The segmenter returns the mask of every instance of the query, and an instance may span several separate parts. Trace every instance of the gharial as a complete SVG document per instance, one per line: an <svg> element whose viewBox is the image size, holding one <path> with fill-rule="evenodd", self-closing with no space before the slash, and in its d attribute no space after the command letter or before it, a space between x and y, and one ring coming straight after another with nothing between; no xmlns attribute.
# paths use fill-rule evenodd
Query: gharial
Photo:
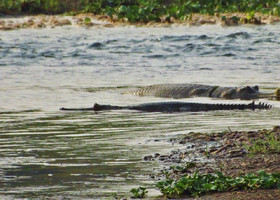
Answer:
<svg viewBox="0 0 280 200"><path fill-rule="evenodd" d="M191 84L185 83L187 84L159 84L147 86L142 87L133 91L123 92L125 94L133 94L141 96L152 96L178 99L178 98L201 97L221 98L226 99L237 99L246 100L262 98L269 98L273 99L280 100L280 87L273 93L268 93L260 92L258 86L232 87L213 86L209 85L197 84Z"/></svg>
<svg viewBox="0 0 280 200"><path fill-rule="evenodd" d="M195 112L202 111L225 110L233 110L238 109L236 110L253 109L251 110L260 109L268 109L272 108L272 106L268 104L262 103L257 104L256 105L254 101L252 103L246 104L217 104L203 103L181 102L158 102L139 104L140 105L124 106L102 105L95 103L93 107L87 108L62 108L59 110L68 111L92 111L115 110L124 110L122 109L135 110L149 112L166 112L170 113L175 112Z"/></svg>

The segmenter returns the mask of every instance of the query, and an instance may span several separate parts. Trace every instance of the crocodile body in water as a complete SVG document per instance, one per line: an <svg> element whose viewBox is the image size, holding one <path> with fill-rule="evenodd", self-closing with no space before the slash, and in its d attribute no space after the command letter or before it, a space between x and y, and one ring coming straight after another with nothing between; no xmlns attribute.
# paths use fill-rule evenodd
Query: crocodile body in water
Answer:
<svg viewBox="0 0 280 200"><path fill-rule="evenodd" d="M125 92L125 94L134 94L142 96L152 96L170 98L177 98L200 97L210 97L214 98L233 99L239 99L246 100L262 98L271 98L275 97L278 101L280 96L277 88L275 95L274 93L264 93L259 91L259 87L257 86L249 87L251 86L241 87L228 87L214 86L199 84L158 84L156 85L146 86L133 91Z"/></svg>
<svg viewBox="0 0 280 200"><path fill-rule="evenodd" d="M253 110L258 109L268 109L272 108L272 106L264 103L255 104L253 100L253 102L249 104L220 104L200 103L178 102L161 102L147 103L131 106L120 106L106 105L102 105L95 103L93 107L87 108L62 108L59 110L70 111L91 111L114 110L121 110L125 109L132 110L136 110L148 112L166 112L170 113L175 112L195 112L202 111L225 110L236 110L234 109L240 110L249 109Z"/></svg>

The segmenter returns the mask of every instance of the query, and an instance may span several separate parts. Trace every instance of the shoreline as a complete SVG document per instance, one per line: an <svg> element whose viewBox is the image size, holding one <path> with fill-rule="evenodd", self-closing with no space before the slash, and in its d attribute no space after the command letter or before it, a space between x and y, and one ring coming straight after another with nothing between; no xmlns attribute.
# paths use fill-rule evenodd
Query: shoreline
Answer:
<svg viewBox="0 0 280 200"><path fill-rule="evenodd" d="M184 148L180 150L175 150L166 155L155 154L146 156L143 159L148 162L156 162L161 163L165 166L165 174L168 174L168 180L179 180L180 178L197 172L201 174L212 174L218 171L226 175L234 178L242 176L246 174L252 173L256 174L258 171L263 170L268 173L278 173L278 177L280 174L280 156L279 152L280 134L280 126L276 126L271 129L266 129L254 131L233 131L229 130L224 132L206 133L199 133L191 132L177 138L169 139L172 144L176 143L184 146ZM173 198L200 199L198 200L215 199L241 199L246 200L255 199L256 195L261 199L280 199L280 190L279 186L280 180L278 180L278 188L273 187L269 189L263 189L259 188L255 189L239 190L231 190L223 192L216 192L207 193L197 198L185 195L181 196L170 196ZM273 136L275 140L265 147L263 146L256 146L259 142L268 141L270 136ZM165 180L161 169L160 172L156 172L155 178L155 182ZM173 169L185 169L181 171L176 171ZM277 145L275 149L271 148L273 145ZM190 164L194 167L185 167ZM169 170L166 170L169 167Z"/></svg>
<svg viewBox="0 0 280 200"><path fill-rule="evenodd" d="M164 17L161 18L161 22L153 22L153 21L146 23L130 23L126 18L120 19L115 18L111 18L105 15L95 15L91 13L84 13L82 14L78 14L74 16L58 15L15 15L0 17L0 31L16 30L21 29L26 29L30 28L34 29L51 28L59 27L63 26L84 27L88 28L93 27L108 27L106 28L115 27L129 26L144 27L169 27L173 25L192 26L197 26L209 24L210 25L232 26L245 25L243 24L261 25L274 24L280 21L280 16L266 15L267 14L257 13L252 17L248 17L248 14L244 13L228 13L213 15L192 14L191 18L183 20L178 20L172 17L168 20Z"/></svg>

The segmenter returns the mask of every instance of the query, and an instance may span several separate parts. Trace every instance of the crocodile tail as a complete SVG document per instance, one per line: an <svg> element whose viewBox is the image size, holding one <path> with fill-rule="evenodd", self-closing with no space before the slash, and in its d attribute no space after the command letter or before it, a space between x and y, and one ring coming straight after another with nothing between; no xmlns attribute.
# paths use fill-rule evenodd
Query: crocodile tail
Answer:
<svg viewBox="0 0 280 200"><path fill-rule="evenodd" d="M59 109L63 111L95 111L110 110L115 110L126 109L127 107L120 106L104 105L99 104L95 103L93 107L87 108L67 108L63 107Z"/></svg>
<svg viewBox="0 0 280 200"><path fill-rule="evenodd" d="M256 109L271 109L273 106L269 104L261 102L260 102L257 104L256 105L254 101L251 102L253 103L248 104L247 107L249 109L255 110Z"/></svg>
<svg viewBox="0 0 280 200"><path fill-rule="evenodd" d="M209 110L242 110L250 108L251 110L251 106L250 104L249 108L247 104L211 104L211 109Z"/></svg>
<svg viewBox="0 0 280 200"><path fill-rule="evenodd" d="M261 102L258 102L260 103L255 105L255 109L271 109L273 106L272 105Z"/></svg>
<svg viewBox="0 0 280 200"><path fill-rule="evenodd" d="M103 105L95 103L93 107L94 112L95 111L110 110L117 110L126 109L126 107L120 106L105 105Z"/></svg>
<svg viewBox="0 0 280 200"><path fill-rule="evenodd" d="M273 107L269 104L264 103L260 102L259 104L255 104L255 103L253 100L252 103L246 104L210 104L208 111L209 110L235 110L233 109L242 110L249 109L253 110L258 109L269 109Z"/></svg>
<svg viewBox="0 0 280 200"><path fill-rule="evenodd" d="M255 101L252 101L252 103L248 104L249 109L255 110L256 108L256 106Z"/></svg>

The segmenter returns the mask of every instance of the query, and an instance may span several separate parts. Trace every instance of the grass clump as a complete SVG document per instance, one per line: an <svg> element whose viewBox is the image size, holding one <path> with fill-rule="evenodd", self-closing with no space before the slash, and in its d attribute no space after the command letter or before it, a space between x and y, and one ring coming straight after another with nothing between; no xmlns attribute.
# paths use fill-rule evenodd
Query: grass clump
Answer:
<svg viewBox="0 0 280 200"><path fill-rule="evenodd" d="M280 138L275 135L275 133L271 132L267 135L266 135L264 139L256 139L251 141L249 145L245 144L244 145L247 150L250 154L256 154L261 153L265 154L270 153L280 153Z"/></svg>
<svg viewBox="0 0 280 200"><path fill-rule="evenodd" d="M184 20L191 17L193 13L208 14L213 15L219 13L237 12L250 13L260 12L265 14L278 15L280 14L280 5L278 0L198 0L60 0L2 0L0 3L0 13L5 14L32 14L37 13L58 14L67 13L71 14L83 12L88 12L96 14L106 15L112 18L115 16L119 19L124 19L124 18L130 22L139 22L160 21L163 17L165 21L170 21L171 18L182 20Z"/></svg>
<svg viewBox="0 0 280 200"><path fill-rule="evenodd" d="M280 188L280 173L267 173L264 171L258 171L257 174L250 173L244 176L234 178L229 176L225 176L222 172L217 172L214 174L201 174L197 172L191 175L181 177L177 180L170 179L166 179L158 182L156 186L161 192L164 196L168 197L185 196L185 195L197 197L207 193L220 192L237 190L258 189L265 189Z"/></svg>
<svg viewBox="0 0 280 200"><path fill-rule="evenodd" d="M86 17L84 20L85 25L91 25L92 23L90 18Z"/></svg>
<svg viewBox="0 0 280 200"><path fill-rule="evenodd" d="M147 189L144 187L140 187L138 188L134 188L129 191L133 194L133 197L131 198L145 198L147 193L149 192L145 190Z"/></svg>

